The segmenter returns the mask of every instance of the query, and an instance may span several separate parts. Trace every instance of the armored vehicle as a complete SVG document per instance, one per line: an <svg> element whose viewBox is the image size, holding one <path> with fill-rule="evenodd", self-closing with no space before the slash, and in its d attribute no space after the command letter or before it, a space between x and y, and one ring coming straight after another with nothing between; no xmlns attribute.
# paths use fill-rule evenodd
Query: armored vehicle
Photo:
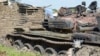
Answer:
<svg viewBox="0 0 100 56"><path fill-rule="evenodd" d="M42 13L39 11L45 12L44 9L44 8L37 7L33 9L33 6L26 4L17 3L18 7L18 8L17 12L19 13L21 17L19 18L21 19L18 26L17 24L15 28L14 26L14 32L12 32L6 35L6 42L7 40L10 44L18 49L25 50L30 50L35 52L39 52L42 56L75 56L73 55L81 56L80 52L81 53L85 55L88 54L88 56L91 55L97 54L97 56L100 56L99 51L95 52L94 53L94 49L89 48L90 46L96 49L96 48L100 47L100 33L96 31L94 31L95 27L96 29L99 22L100 21L97 21L96 17L90 14L83 16L83 13L82 15L77 17L77 15L76 11L72 12L70 9L62 8L59 10L58 15L59 16L54 16L52 19L49 14L46 16ZM89 52L85 53L82 49L86 48L87 48ZM42 17L36 18L35 18L34 14L35 15L37 15L36 17L40 16ZM28 30L23 29L25 28L28 28ZM39 14L41 13L41 15ZM33 15L34 17L32 17ZM30 24L27 24L28 23ZM42 27L39 27L40 26Z"/></svg>

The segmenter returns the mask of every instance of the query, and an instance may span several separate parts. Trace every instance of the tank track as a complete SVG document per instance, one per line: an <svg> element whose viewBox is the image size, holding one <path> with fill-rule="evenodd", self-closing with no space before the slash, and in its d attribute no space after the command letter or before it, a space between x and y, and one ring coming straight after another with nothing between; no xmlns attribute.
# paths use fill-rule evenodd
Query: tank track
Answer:
<svg viewBox="0 0 100 56"><path fill-rule="evenodd" d="M7 35L7 39L12 39L11 43L12 43L13 46L15 44L16 40L20 40L23 44L24 47L26 43L28 43L28 46L31 46L32 48L29 49L33 49L34 48L34 46L37 46L38 48L40 48L41 51L40 51L40 54L41 52L45 51L44 53L41 54L44 56L46 55L46 53L48 54L50 54L50 53L47 53L51 51L52 52L52 55L51 56L54 55L53 53L55 53L55 56L57 56L57 55L63 55L64 56L64 55L73 55L73 53L74 53L74 55L76 55L79 56L80 54L79 53L82 53L78 51L81 51L82 50L83 51L83 49L88 46L93 46L95 48L94 46L99 47L100 48L100 43L98 42L98 44L96 44L97 42L95 42L90 40L91 39L91 37L89 37L90 39L88 41L91 41L91 42L87 42L86 40L85 41L83 37L85 37L85 39L89 38L87 36L89 36L88 34L87 36L83 36L85 34L86 35L85 33L84 34L83 33L75 33L73 34L71 33L71 34L61 34L61 33L53 33L53 32L49 32L49 31L33 31L33 32L22 32L22 33L17 33L15 32L15 33L12 33ZM81 44L82 48L80 48L77 51L75 51L75 53L74 53L74 49L76 50L77 48L75 48L73 47L74 43L73 43L74 40L84 40L84 42L82 43L82 45ZM89 33L89 34L94 36L95 35L99 36L99 32L98 35L97 34L91 33L90 32L86 32ZM82 36L82 37L79 37L79 36ZM92 44L91 42L93 42ZM83 34L81 35L81 34ZM75 36L73 37L73 36ZM48 51L46 52L46 51ZM61 53L59 54L59 53ZM94 38L93 39L94 39ZM34 44L35 43L35 44ZM34 44L34 45L33 44ZM82 49L83 48L83 49ZM45 53L45 54L44 54ZM84 53L83 54L84 54ZM85 53L86 54L86 53ZM89 54L90 54L90 53Z"/></svg>

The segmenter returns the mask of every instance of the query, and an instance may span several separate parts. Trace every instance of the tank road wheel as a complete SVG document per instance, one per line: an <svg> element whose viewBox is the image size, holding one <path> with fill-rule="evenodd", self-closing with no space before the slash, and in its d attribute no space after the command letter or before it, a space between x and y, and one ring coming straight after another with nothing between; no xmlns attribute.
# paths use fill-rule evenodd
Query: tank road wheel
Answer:
<svg viewBox="0 0 100 56"><path fill-rule="evenodd" d="M68 56L67 53L67 51L63 50L64 51L60 51L57 56Z"/></svg>
<svg viewBox="0 0 100 56"><path fill-rule="evenodd" d="M47 48L45 51L45 55L48 56L57 56L57 52L52 48Z"/></svg>
<svg viewBox="0 0 100 56"><path fill-rule="evenodd" d="M38 53L39 51L39 54L43 55L45 51L44 48L40 45L36 45L33 47L33 51Z"/></svg>
<svg viewBox="0 0 100 56"><path fill-rule="evenodd" d="M15 48L20 49L24 47L23 42L22 44L21 40L16 40L13 45Z"/></svg>
<svg viewBox="0 0 100 56"><path fill-rule="evenodd" d="M31 44L27 43L25 43L23 49L25 50L32 51L33 50L33 46Z"/></svg>

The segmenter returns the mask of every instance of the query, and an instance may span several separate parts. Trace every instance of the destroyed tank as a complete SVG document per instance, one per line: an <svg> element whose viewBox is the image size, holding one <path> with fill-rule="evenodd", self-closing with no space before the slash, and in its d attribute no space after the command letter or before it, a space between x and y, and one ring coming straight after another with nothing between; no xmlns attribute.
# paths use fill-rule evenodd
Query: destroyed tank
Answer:
<svg viewBox="0 0 100 56"><path fill-rule="evenodd" d="M91 14L90 15L86 15L86 16L80 16L80 17L76 17L76 14L71 13L70 9L64 8L64 7L60 8L58 15L56 18L48 18L48 19L46 19L45 21L48 21L46 23L49 23L46 25L46 28L51 29L53 30L54 29L54 30L58 30L60 31L63 30L67 32L67 30L70 30L71 32L77 32L77 31L91 31L91 30L94 30L95 27L97 26L97 20L95 16L92 16ZM74 13L75 13L75 12ZM44 22L45 23L45 22ZM44 26L45 26L45 25Z"/></svg>
<svg viewBox="0 0 100 56"><path fill-rule="evenodd" d="M47 17L46 17L43 12L42 14L40 11L45 12L44 9L45 8L39 8L41 7L35 8L33 10L33 6L27 4L17 3L18 7L17 13L18 12L20 14L20 18L17 18L22 20L18 20L21 22L16 22L19 24L14 27L13 26L14 32L10 32L5 36L5 40L10 44L19 50L25 50L23 51L27 50L26 51L30 50L31 51L38 52L42 55L40 56L75 56L73 55L81 56L81 54L89 54L86 56L93 55L98 54L96 55L100 56L99 51L94 52L94 50L98 50L95 48L100 48L100 33L92 30L94 29L92 28L95 28L97 24L96 18L93 16L80 17L76 18L74 13L69 14L62 16L58 16L53 18ZM43 15L39 18L34 18L35 16L34 15L40 16L40 13ZM64 30L70 30L73 32L69 33L65 33L66 31ZM89 52L85 53L83 49L84 49L87 48ZM85 33L80 31L86 31ZM28 28L28 30L24 29L27 28ZM89 47L93 47L94 48L89 48ZM32 17L33 15L34 17ZM75 28L75 32L74 30ZM90 28L87 28L88 27ZM61 31L63 32L60 32Z"/></svg>

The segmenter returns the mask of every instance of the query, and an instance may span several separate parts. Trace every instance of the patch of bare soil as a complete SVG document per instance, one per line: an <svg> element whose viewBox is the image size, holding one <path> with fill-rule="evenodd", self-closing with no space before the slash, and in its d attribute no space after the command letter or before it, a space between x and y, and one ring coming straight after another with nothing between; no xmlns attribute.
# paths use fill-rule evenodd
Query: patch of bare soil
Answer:
<svg viewBox="0 0 100 56"><path fill-rule="evenodd" d="M6 56L6 52L4 51L5 52L0 51L0 56Z"/></svg>

